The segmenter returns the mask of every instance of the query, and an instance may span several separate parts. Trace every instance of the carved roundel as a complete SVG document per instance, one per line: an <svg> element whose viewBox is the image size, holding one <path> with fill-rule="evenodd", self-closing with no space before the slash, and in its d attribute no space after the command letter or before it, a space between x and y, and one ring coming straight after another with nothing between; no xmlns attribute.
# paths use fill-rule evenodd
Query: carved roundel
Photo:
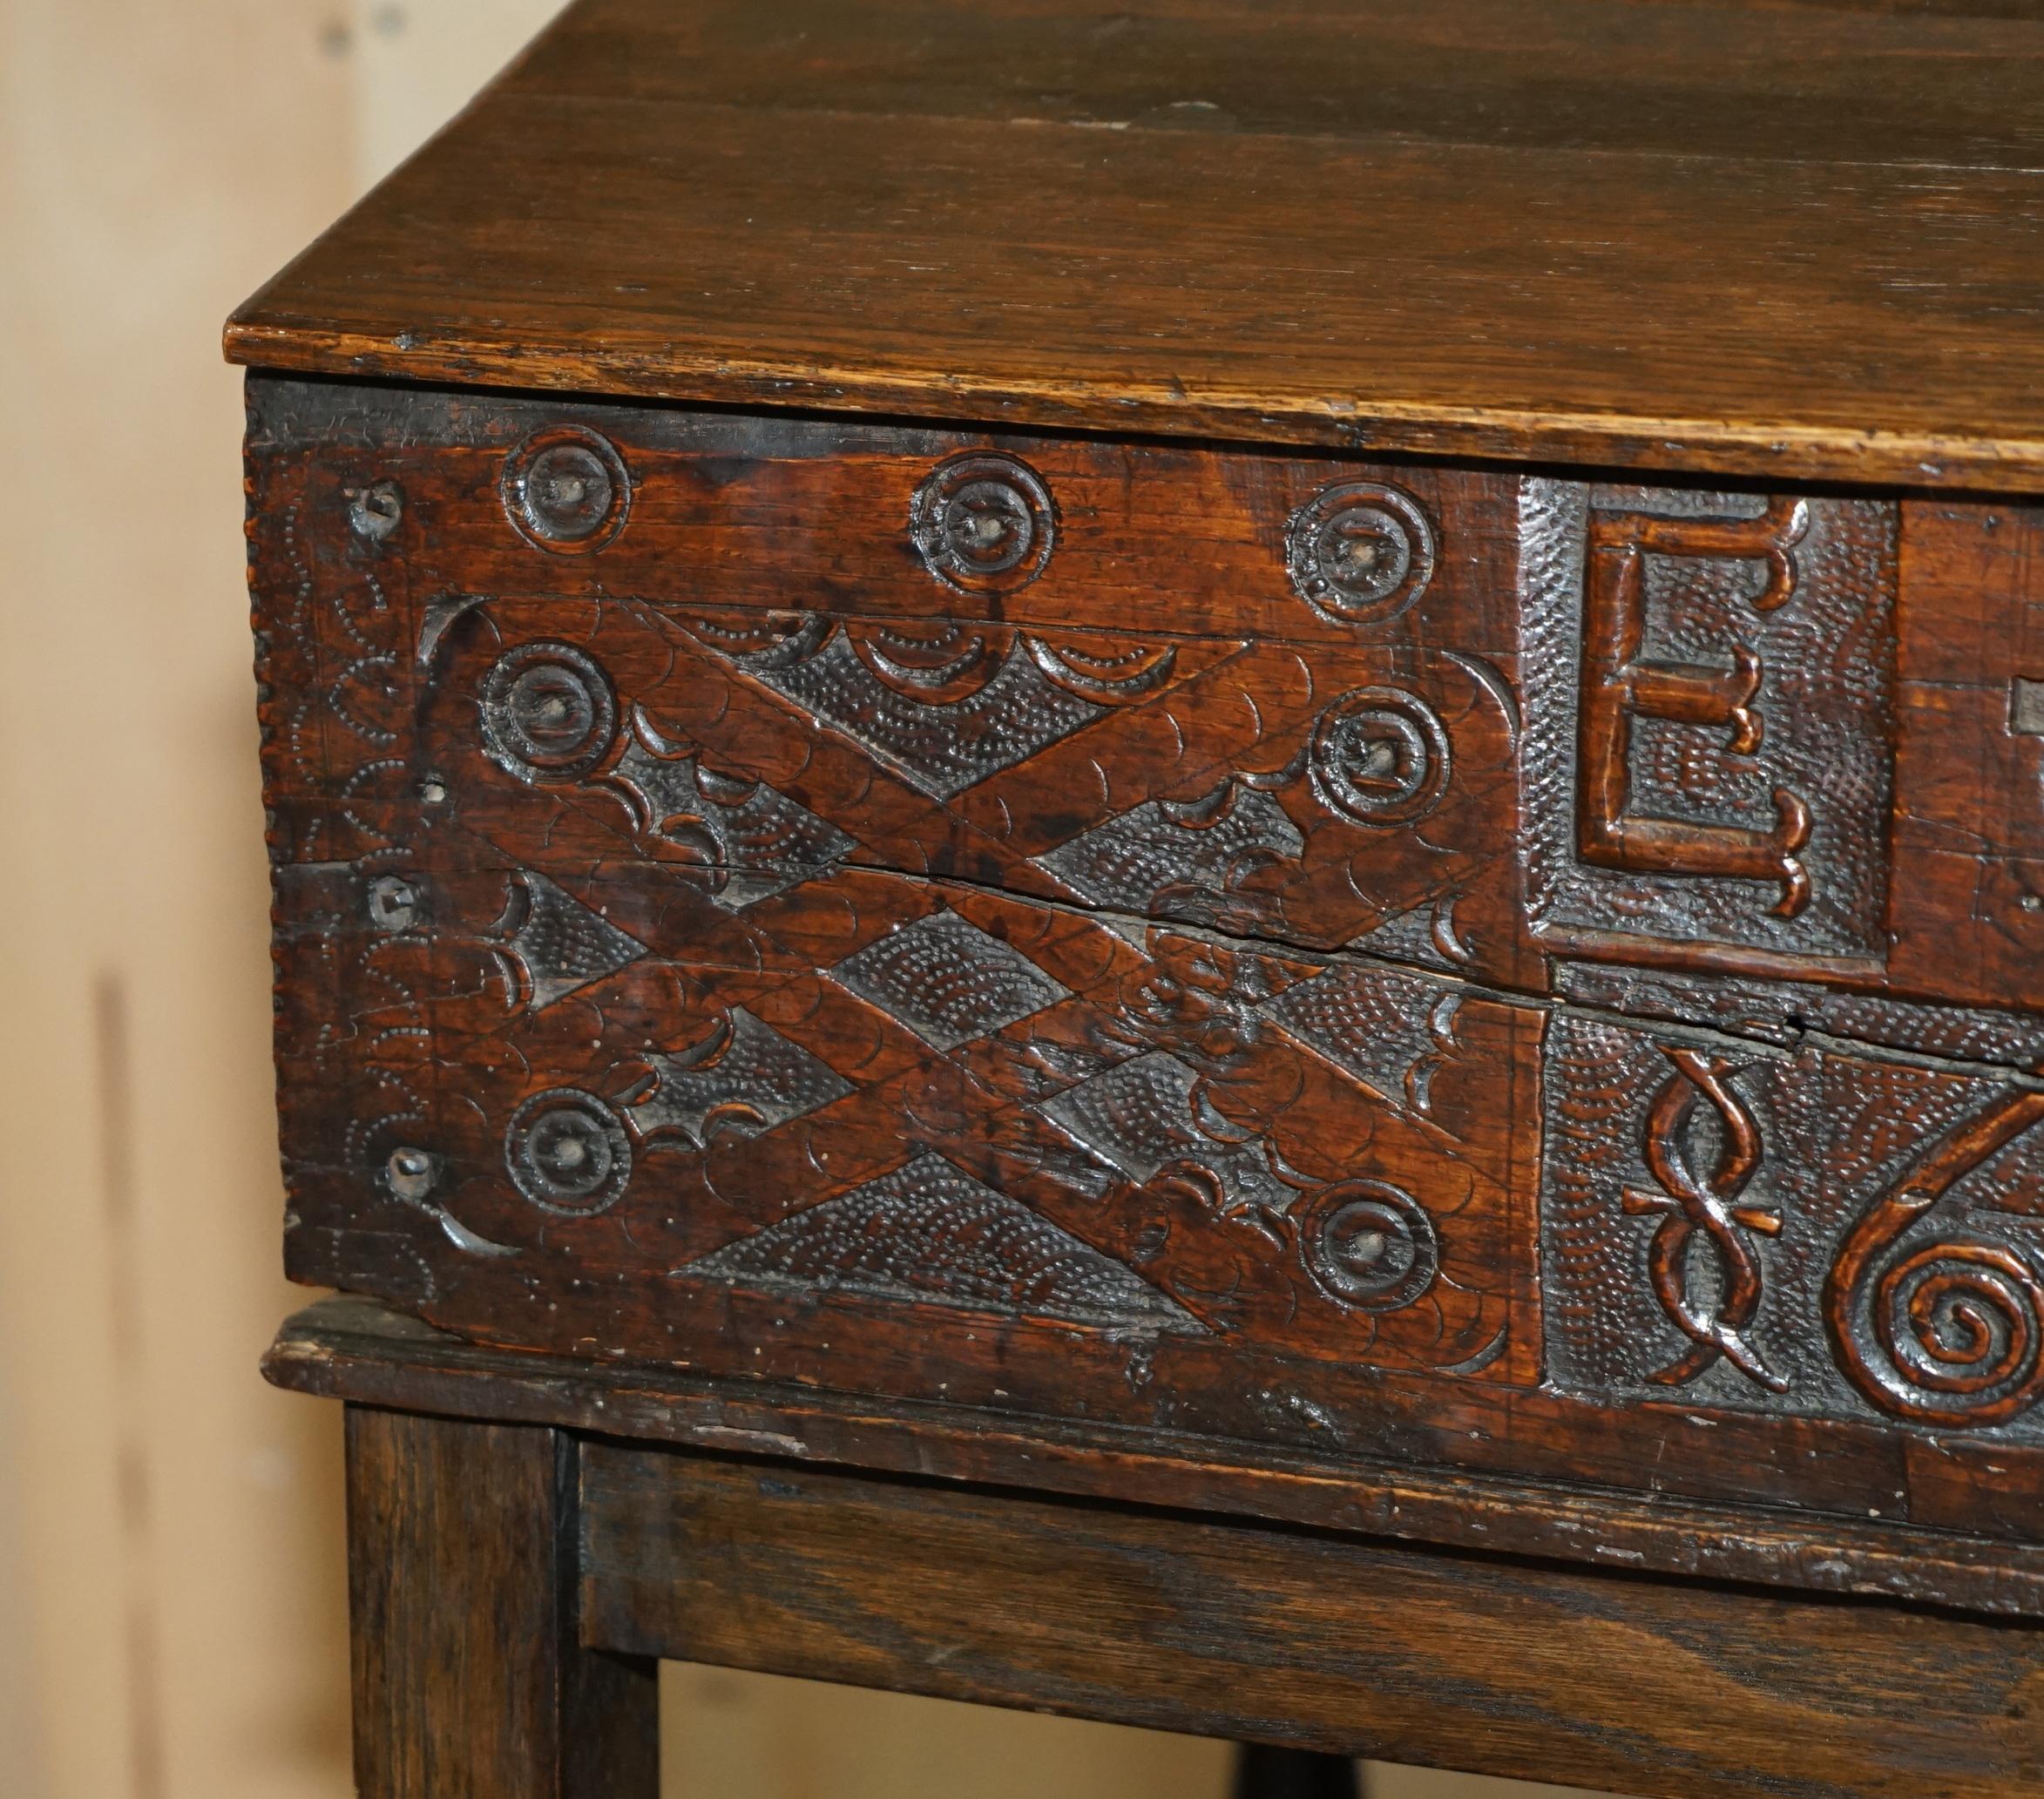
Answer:
<svg viewBox="0 0 2044 1799"><path fill-rule="evenodd" d="M1393 1310L1413 1302L1432 1285L1438 1271L1438 1242L1431 1219L1411 1195L1386 1183L1364 1179L1327 1188L1307 1205L1297 1222L1300 1252L1309 1275L1327 1296L1343 1307L1372 1312Z"/></svg>
<svg viewBox="0 0 2044 1799"><path fill-rule="evenodd" d="M931 572L948 585L968 592L1007 592L1025 585L1040 574L1052 551L1055 531L1052 497L1043 480L1022 461L1005 454L972 452L953 457L938 464L917 490L911 506L910 531L915 546Z"/></svg>
<svg viewBox="0 0 2044 1799"><path fill-rule="evenodd" d="M633 496L629 474L617 450L599 434L581 428L563 426L542 430L530 436L508 457L502 477L502 499L511 524L535 546L556 553L586 553L609 543L625 525Z"/></svg>
<svg viewBox="0 0 2044 1799"><path fill-rule="evenodd" d="M577 1089L558 1089L527 1099L513 1116L505 1136L506 1167L513 1184L525 1199L545 1210L568 1215L589 1215L606 1210L624 1191L632 1172L631 1144L625 1130L613 1111L599 1099Z"/></svg>
<svg viewBox="0 0 2044 1799"><path fill-rule="evenodd" d="M1360 823L1375 826L1401 826L1431 812L1445 793L1450 773L1449 743L1445 727L1434 710L1417 696L1398 687L1374 686L1350 691L1326 709L1316 725L1308 766L1314 791L1323 804Z"/></svg>
<svg viewBox="0 0 2044 1799"><path fill-rule="evenodd" d="M500 768L528 785L579 780L604 759L616 734L618 707L609 682L599 666L581 651L563 643L544 641L517 646L500 657L485 678L481 696L480 724L486 753Z"/></svg>
<svg viewBox="0 0 2044 1799"><path fill-rule="evenodd" d="M1409 608L1426 588L1435 567L1433 531L1415 500L1396 489L1375 483L1349 483L1327 489L1294 514L1287 531L1287 570L1295 590L1314 610L1334 623L1368 624L1394 617Z"/></svg>
<svg viewBox="0 0 2044 1799"><path fill-rule="evenodd" d="M2034 1403L2044 1383L2044 1287L2022 1257L1999 1244L1938 1241L1923 1244L1885 1271L1876 1286L1875 1331L1900 1378L1888 1377L1882 1383L1891 1408L1910 1416L1956 1424L2014 1415Z"/></svg>

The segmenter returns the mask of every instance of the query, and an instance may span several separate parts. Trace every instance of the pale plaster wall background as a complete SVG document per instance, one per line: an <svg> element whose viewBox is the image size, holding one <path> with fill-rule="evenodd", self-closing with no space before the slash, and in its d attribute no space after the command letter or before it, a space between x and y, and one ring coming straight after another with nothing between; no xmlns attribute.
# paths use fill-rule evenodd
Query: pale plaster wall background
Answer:
<svg viewBox="0 0 2044 1799"><path fill-rule="evenodd" d="M9 1799L345 1799L348 1775L338 1418L333 1409L265 1390L254 1365L275 1322L301 1298L276 1275L279 1209L267 1039L267 910L240 526L239 377L218 360L218 326L232 306L462 103L551 13L553 0L0 0L0 1791ZM1227 1757L1219 1745L702 1670L670 1670L667 1746L673 1799L1220 1799ZM1455 1799L1540 1790L1387 1769L1377 1799Z"/></svg>

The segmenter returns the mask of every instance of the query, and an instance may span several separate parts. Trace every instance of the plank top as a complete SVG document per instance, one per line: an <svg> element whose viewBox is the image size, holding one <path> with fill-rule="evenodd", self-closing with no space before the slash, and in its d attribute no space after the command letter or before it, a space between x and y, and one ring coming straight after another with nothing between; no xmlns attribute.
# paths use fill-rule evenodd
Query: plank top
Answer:
<svg viewBox="0 0 2044 1799"><path fill-rule="evenodd" d="M1083 0L581 0L465 112L237 313L226 331L232 360L308 372L1661 469L2007 490L2044 487L2044 21L2012 0L1127 0L1118 11Z"/></svg>

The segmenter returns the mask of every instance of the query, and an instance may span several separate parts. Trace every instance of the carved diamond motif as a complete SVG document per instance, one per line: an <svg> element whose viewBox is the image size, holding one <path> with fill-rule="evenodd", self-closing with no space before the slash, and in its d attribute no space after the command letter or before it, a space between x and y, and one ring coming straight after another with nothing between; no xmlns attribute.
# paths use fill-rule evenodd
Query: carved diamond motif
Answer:
<svg viewBox="0 0 2044 1799"><path fill-rule="evenodd" d="M1428 1112L1432 1074L1442 1056L1456 1048L1453 1029L1460 997L1452 986L1390 970L1346 969L1329 971L1291 988L1264 1006L1263 1011L1292 1036L1388 1100Z"/></svg>
<svg viewBox="0 0 2044 1799"><path fill-rule="evenodd" d="M1048 1316L1085 1323L1188 1333L1204 1329L1181 1307L1120 1264L1019 1202L976 1180L938 1155L924 1153L901 1168L711 1254L684 1270L736 1284L837 1289L877 1297Z"/></svg>
<svg viewBox="0 0 2044 1799"><path fill-rule="evenodd" d="M609 778L626 788L637 801L646 828L677 842L692 835L701 838L721 878L711 894L718 905L737 911L808 881L833 866L857 846L852 837L764 782L742 782L702 770L694 756L666 757L654 754L636 734Z"/></svg>
<svg viewBox="0 0 2044 1799"><path fill-rule="evenodd" d="M955 914L944 911L904 926L852 955L832 970L832 977L942 1052L998 1031L1067 998L1069 992L1012 948Z"/></svg>
<svg viewBox="0 0 2044 1799"><path fill-rule="evenodd" d="M1140 1186L1174 1164L1191 1165L1210 1176L1223 1209L1232 1212L1256 1206L1279 1212L1290 1206L1297 1190L1276 1178L1264 1140L1246 1134L1215 1113L1200 1092L1195 1072L1167 1052L1155 1051L1119 1065L1046 1102L1040 1111L1081 1146Z"/></svg>
<svg viewBox="0 0 2044 1799"><path fill-rule="evenodd" d="M681 1054L650 1054L646 1058L659 1079L652 1095L628 1109L633 1123L645 1137L678 1130L700 1150L717 1134L751 1139L851 1093L853 1087L821 1059L741 1008L735 1008L711 1038Z"/></svg>
<svg viewBox="0 0 2044 1799"><path fill-rule="evenodd" d="M972 693L950 701L914 697L879 680L839 631L804 656L777 649L736 656L739 666L815 717L843 733L931 797L947 800L1090 723L1106 710L1052 684L1019 640L1011 646L995 673Z"/></svg>
<svg viewBox="0 0 2044 1799"><path fill-rule="evenodd" d="M1229 782L1214 805L1183 806L1153 801L1135 808L1033 859L1040 866L1092 903L1143 913L1211 910L1211 896L1236 893L1249 876L1276 861L1296 861L1304 852L1304 840L1297 827L1269 794Z"/></svg>
<svg viewBox="0 0 2044 1799"><path fill-rule="evenodd" d="M505 934L505 947L523 974L527 1009L537 1011L582 988L613 975L649 954L646 947L536 871L524 870L512 875L515 890L499 930Z"/></svg>

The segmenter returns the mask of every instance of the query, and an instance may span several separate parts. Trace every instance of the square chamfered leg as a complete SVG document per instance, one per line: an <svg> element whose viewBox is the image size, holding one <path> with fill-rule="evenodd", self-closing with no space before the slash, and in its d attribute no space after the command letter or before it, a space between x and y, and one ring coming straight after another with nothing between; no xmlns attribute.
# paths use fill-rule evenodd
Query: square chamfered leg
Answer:
<svg viewBox="0 0 2044 1799"><path fill-rule="evenodd" d="M349 1405L346 1423L355 1782L361 1799L654 1799L659 1790L656 1662L583 1648L577 1632L577 1445L570 1436L552 1430L421 1417Z"/></svg>

